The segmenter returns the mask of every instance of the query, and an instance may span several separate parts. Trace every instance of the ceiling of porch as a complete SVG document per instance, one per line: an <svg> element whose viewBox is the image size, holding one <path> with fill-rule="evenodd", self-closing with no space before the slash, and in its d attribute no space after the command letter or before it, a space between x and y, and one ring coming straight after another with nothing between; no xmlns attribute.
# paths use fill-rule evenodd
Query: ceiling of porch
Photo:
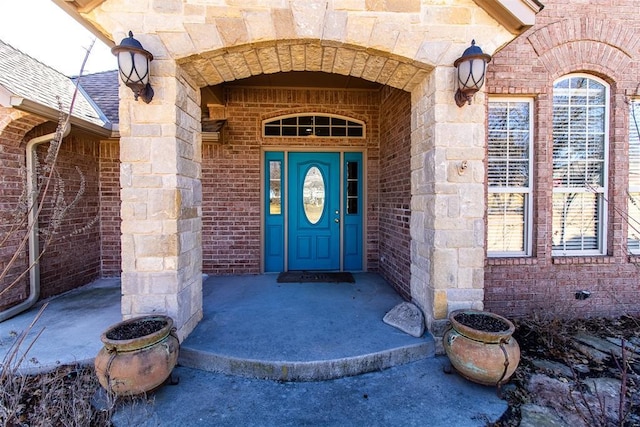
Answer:
<svg viewBox="0 0 640 427"><path fill-rule="evenodd" d="M336 74L332 74L321 72L304 72L292 71L292 72L269 74L262 74L226 83L225 85L239 86L262 87L297 88L324 88L366 90L378 90L382 85L364 79Z"/></svg>

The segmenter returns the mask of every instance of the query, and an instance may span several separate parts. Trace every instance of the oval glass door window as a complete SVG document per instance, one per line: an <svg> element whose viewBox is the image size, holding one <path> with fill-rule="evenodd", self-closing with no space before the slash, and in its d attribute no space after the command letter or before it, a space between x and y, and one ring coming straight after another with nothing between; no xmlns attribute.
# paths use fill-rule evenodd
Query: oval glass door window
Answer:
<svg viewBox="0 0 640 427"><path fill-rule="evenodd" d="M317 167L313 166L306 173L303 185L303 197L302 197L305 215L311 224L316 224L322 216L325 202L325 182L321 172Z"/></svg>

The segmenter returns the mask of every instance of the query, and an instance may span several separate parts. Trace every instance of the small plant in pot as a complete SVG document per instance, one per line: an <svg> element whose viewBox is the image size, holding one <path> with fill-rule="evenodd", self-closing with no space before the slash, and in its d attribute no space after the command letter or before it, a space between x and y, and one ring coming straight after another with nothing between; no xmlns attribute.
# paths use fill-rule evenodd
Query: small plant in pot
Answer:
<svg viewBox="0 0 640 427"><path fill-rule="evenodd" d="M443 336L443 343L445 351L453 367L464 377L474 382L486 385L495 385L499 386L507 381L517 368L520 358L520 349L516 340L512 337L515 327L512 322L505 318L493 313L477 310L467 309L450 312L449 319L451 324Z"/></svg>
<svg viewBox="0 0 640 427"><path fill-rule="evenodd" d="M170 377L171 373L177 362L179 350L179 341L175 333L173 321L170 317L162 315L153 315L134 318L117 323L106 330L101 336L103 347L95 358L96 373L100 383L106 390L119 396L141 394L152 390L160 386Z"/></svg>

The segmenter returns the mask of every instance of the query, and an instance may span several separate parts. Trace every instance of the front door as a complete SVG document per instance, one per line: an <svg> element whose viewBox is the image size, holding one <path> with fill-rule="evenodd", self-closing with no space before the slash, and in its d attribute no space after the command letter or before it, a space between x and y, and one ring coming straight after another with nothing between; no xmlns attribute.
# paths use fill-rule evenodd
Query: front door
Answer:
<svg viewBox="0 0 640 427"><path fill-rule="evenodd" d="M289 172L288 177L288 266L289 270L340 270L340 223L341 219L340 208L340 153L316 153L292 152L287 155Z"/></svg>

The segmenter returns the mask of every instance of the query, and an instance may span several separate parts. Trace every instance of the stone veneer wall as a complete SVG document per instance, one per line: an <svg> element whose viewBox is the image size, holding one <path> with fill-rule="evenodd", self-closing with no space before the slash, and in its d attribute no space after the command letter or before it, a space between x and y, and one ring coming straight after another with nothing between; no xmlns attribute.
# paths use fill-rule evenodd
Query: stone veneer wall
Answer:
<svg viewBox="0 0 640 427"><path fill-rule="evenodd" d="M381 93L380 122L380 222L379 230L380 274L395 287L405 299L410 299L411 291L410 286L411 260L410 256L411 238L410 234L411 174L410 160L411 156L411 122L410 118L411 98L409 93L386 87Z"/></svg>
<svg viewBox="0 0 640 427"><path fill-rule="evenodd" d="M638 96L638 76L640 72L640 21L635 13L628 13L638 8L638 1L626 0L621 1L571 2L571 13L567 14L567 3L560 0L547 0L535 26L494 56L487 73L487 92L497 96L526 96L534 99L533 234L533 256L526 258L488 258L485 272L485 304L487 309L511 316L522 316L536 313L542 316L606 316L640 312L640 292L638 258L626 254L627 224L620 213L627 212L628 158L628 99ZM608 246L607 256L553 257L551 249L552 195L552 92L554 80L573 72L588 73L606 80L610 85L609 189ZM584 301L575 300L574 292L588 289L593 295Z"/></svg>
<svg viewBox="0 0 640 427"><path fill-rule="evenodd" d="M485 113L483 93L476 93L473 104L460 108L451 102L452 93L450 75L445 68L438 68L412 92L411 167L411 297L424 311L427 323L432 332L439 334L449 312L461 308L483 309L484 236L485 152ZM463 161L467 168L459 170Z"/></svg>
<svg viewBox="0 0 640 427"><path fill-rule="evenodd" d="M176 323L178 337L182 339L190 333L202 316L202 242L201 237L202 195L201 178L200 93L189 78L173 63L165 61L166 71L153 82L156 96L164 102L145 105L135 102L128 87L120 86L120 160L122 255L122 312L124 318L160 313L169 315Z"/></svg>

